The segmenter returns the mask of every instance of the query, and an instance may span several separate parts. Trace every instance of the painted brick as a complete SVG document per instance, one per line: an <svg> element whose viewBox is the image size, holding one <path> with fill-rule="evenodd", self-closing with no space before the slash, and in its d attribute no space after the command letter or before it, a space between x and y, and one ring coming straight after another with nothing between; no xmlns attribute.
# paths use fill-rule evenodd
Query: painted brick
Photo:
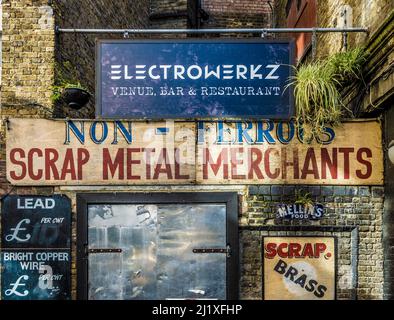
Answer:
<svg viewBox="0 0 394 320"><path fill-rule="evenodd" d="M359 194L362 196L369 196L370 194L370 188L368 187L359 187Z"/></svg>
<svg viewBox="0 0 394 320"><path fill-rule="evenodd" d="M334 196L342 196L346 195L346 187L344 186L335 186L334 189L334 193L333 191Z"/></svg>
<svg viewBox="0 0 394 320"><path fill-rule="evenodd" d="M333 187L331 186L322 186L321 189L321 195L325 196L329 196L333 195Z"/></svg>
<svg viewBox="0 0 394 320"><path fill-rule="evenodd" d="M308 232L297 231L293 232L285 231L249 231L248 236L257 238L264 236L306 235L325 236L337 236L339 241L338 252L338 271L348 267L348 271L338 272L337 295L338 299L350 299L356 291L358 299L382 299L383 293L383 268L381 267L383 259L382 234L382 214L383 210L382 205L371 214L371 204L372 194L362 196L358 191L358 187L343 187L321 186L322 194L330 194L330 196L318 197L326 208L325 216L322 220L314 221L313 226L358 226L359 230L358 261L358 289L351 288L352 266L353 260L351 256L351 232L322 232L318 231ZM300 186L271 186L272 199L270 204L264 208L272 210L266 214L274 217L276 212L276 206L283 201L283 196L276 194L281 194L285 187L296 188ZM245 297L259 300L263 293L263 288L259 282L252 288L249 281L241 282L241 291ZM260 226L278 225L282 226L295 225L312 225L308 222L284 221L280 219L259 220L253 219L253 225ZM250 277L254 274L259 273L261 269L261 260L250 264ZM256 198L250 197L245 199L249 204L252 207ZM256 256L261 254L259 248L253 248ZM308 190L318 192L315 186L309 186ZM252 214L251 210L244 213L246 218ZM367 203L361 205L362 199L368 199ZM352 197L343 195L351 193ZM244 276L249 276L249 270ZM367 208L358 207L362 205ZM241 231L242 234L247 231Z"/></svg>
<svg viewBox="0 0 394 320"><path fill-rule="evenodd" d="M251 195L255 195L259 194L259 187L257 186L250 186L249 189L249 194Z"/></svg>
<svg viewBox="0 0 394 320"><path fill-rule="evenodd" d="M268 195L270 195L270 186L260 186L259 189L259 194Z"/></svg>
<svg viewBox="0 0 394 320"><path fill-rule="evenodd" d="M281 186L271 186L271 193L274 197L275 194L276 196L284 194L283 193L283 187Z"/></svg>
<svg viewBox="0 0 394 320"><path fill-rule="evenodd" d="M295 186L284 186L283 189L283 194L286 195L293 195L295 194L295 190L296 190Z"/></svg>
<svg viewBox="0 0 394 320"><path fill-rule="evenodd" d="M372 196L375 197L382 198L384 195L384 187L372 187Z"/></svg>

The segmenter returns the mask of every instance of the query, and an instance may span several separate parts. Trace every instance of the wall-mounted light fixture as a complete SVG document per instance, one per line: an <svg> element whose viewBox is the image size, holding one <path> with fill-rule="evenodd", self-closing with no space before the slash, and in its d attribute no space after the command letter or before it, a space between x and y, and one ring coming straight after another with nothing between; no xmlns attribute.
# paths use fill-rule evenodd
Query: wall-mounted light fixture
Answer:
<svg viewBox="0 0 394 320"><path fill-rule="evenodd" d="M389 143L388 148L388 157L392 165L393 164L394 166L394 140L393 140Z"/></svg>

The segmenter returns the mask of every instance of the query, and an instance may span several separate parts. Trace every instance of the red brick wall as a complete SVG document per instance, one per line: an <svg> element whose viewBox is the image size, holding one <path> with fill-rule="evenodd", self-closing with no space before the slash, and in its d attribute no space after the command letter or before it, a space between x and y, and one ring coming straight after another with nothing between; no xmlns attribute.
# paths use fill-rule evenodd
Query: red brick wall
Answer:
<svg viewBox="0 0 394 320"><path fill-rule="evenodd" d="M202 0L201 3L205 10L212 13L221 12L231 13L230 12L242 13L261 14L270 14L271 12L268 2L265 0ZM271 1L273 6L274 1Z"/></svg>
<svg viewBox="0 0 394 320"><path fill-rule="evenodd" d="M272 26L272 15L270 6L266 0L201 0L201 6L209 15L209 20L202 23L200 28L267 28ZM274 7L275 0L271 0L272 7ZM242 36L239 34L234 35L227 35L230 36Z"/></svg>
<svg viewBox="0 0 394 320"><path fill-rule="evenodd" d="M292 0L290 8L287 19L287 27L290 28L315 27L317 26L316 0ZM304 54L306 49L310 46L312 38L311 33L300 33L290 35L295 39L296 43L296 56L299 60ZM299 2L299 6L297 9L297 2Z"/></svg>

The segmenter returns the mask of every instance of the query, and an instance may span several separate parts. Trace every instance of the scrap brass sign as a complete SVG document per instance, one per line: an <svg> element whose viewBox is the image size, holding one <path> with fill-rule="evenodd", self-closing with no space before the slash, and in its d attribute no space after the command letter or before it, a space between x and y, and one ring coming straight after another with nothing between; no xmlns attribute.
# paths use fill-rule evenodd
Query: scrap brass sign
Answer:
<svg viewBox="0 0 394 320"><path fill-rule="evenodd" d="M334 237L264 237L263 241L264 281L264 299L269 300L331 300L335 299L335 279L336 249Z"/></svg>

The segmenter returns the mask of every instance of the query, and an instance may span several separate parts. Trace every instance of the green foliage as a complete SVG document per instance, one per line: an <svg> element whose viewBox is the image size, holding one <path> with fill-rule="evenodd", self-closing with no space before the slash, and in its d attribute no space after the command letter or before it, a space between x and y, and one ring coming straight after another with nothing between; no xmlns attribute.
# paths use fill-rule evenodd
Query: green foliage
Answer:
<svg viewBox="0 0 394 320"><path fill-rule="evenodd" d="M295 71L295 75L289 79L289 83L286 87L293 86L294 90L296 113L296 124L303 127L305 138L308 140L313 137L323 134L325 126L330 125L335 126L339 124L342 116L347 109L341 100L341 89L349 84L353 81L362 79L362 66L365 61L365 51L360 48L344 52L337 53L323 60L313 62L309 64L302 65Z"/></svg>
<svg viewBox="0 0 394 320"><path fill-rule="evenodd" d="M328 68L331 68L335 78L338 82L340 88L347 85L352 81L356 79L357 80L362 80L362 66L366 60L366 54L364 48L357 48L355 49L344 52L337 53L331 56L327 61Z"/></svg>
<svg viewBox="0 0 394 320"><path fill-rule="evenodd" d="M78 88L83 90L88 91L85 87L82 86L80 82L74 79L78 79L78 73L76 69L71 65L70 61L67 61L62 64L56 64L56 71L57 73L54 86L52 86L52 92L51 99L53 103L55 103L61 100L64 89L71 88Z"/></svg>
<svg viewBox="0 0 394 320"><path fill-rule="evenodd" d="M294 86L294 90L296 113L296 124L304 128L305 138L308 139L315 134L318 135L322 133L324 126L328 123L336 125L342 114L342 105L340 99L340 94L333 78L333 68L328 68L325 62L314 62L314 63L303 65L298 69L290 84Z"/></svg>
<svg viewBox="0 0 394 320"><path fill-rule="evenodd" d="M295 193L295 202L296 204L309 205L313 205L313 201L311 197L311 194L306 192L305 193L301 190L296 190Z"/></svg>

